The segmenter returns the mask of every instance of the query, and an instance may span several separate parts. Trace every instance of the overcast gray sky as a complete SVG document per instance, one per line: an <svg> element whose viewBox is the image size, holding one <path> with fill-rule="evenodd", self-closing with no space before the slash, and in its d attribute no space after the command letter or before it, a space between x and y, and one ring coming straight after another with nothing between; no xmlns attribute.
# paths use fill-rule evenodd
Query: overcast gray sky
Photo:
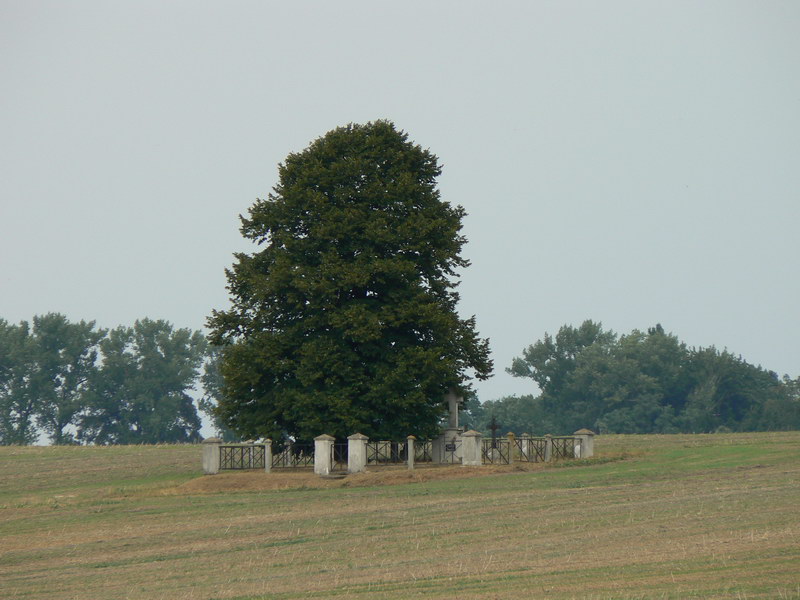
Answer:
<svg viewBox="0 0 800 600"><path fill-rule="evenodd" d="M227 305L224 274L234 251L251 249L238 234L238 216L277 182L277 163L338 125L387 118L437 155L445 168L439 184L444 199L465 206L466 255L473 265L462 273L462 314L476 315L479 332L491 339L496 376L477 386L481 400L534 391L532 383L512 378L503 371L523 348L562 326L591 318L620 333L660 323L690 345L723 347L780 374L800 375L800 234L800 3L769 1L482 2L466 1L330 2L74 1L0 0L0 317L15 322L51 311L111 327L145 317L167 319L179 327L202 328L210 311Z"/></svg>

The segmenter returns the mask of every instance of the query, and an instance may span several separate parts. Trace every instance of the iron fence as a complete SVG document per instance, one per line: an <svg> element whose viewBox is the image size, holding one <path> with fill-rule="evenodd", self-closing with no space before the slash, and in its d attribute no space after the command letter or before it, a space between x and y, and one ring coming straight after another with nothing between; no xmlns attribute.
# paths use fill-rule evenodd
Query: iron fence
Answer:
<svg viewBox="0 0 800 600"><path fill-rule="evenodd" d="M580 449L581 442L580 438L570 437L552 437L552 460L565 459L574 459L576 456L576 446Z"/></svg>
<svg viewBox="0 0 800 600"><path fill-rule="evenodd" d="M546 454L546 442L545 438L537 438L523 437L515 440L515 450L514 459L523 462L544 462Z"/></svg>
<svg viewBox="0 0 800 600"><path fill-rule="evenodd" d="M297 444L291 443L286 445L279 452L273 453L272 460L272 468L294 468L313 467L314 463L314 448L313 444Z"/></svg>
<svg viewBox="0 0 800 600"><path fill-rule="evenodd" d="M576 459L582 455L582 441L580 437L562 436L550 438L550 456L547 456L548 438L521 437L512 441L507 438L483 439L481 453L483 464L509 464L512 460L524 462L544 462L548 458L552 460ZM219 447L219 470L264 469L266 457L265 446L261 444L226 444ZM374 465L400 464L408 461L409 442L375 441L366 443L367 464ZM314 445L289 443L272 455L271 468L308 468L314 466ZM461 464L461 439L446 442L436 451L441 453L442 464ZM348 462L348 445L345 441L332 444L331 471L346 471ZM414 443L414 463L432 463L434 443L430 440L419 440Z"/></svg>
<svg viewBox="0 0 800 600"><path fill-rule="evenodd" d="M428 463L432 462L432 441L428 440L416 440L414 446L414 452L415 456L414 459L415 463L421 463L425 462Z"/></svg>
<svg viewBox="0 0 800 600"><path fill-rule="evenodd" d="M220 470L265 469L265 449L264 445L240 445L223 445L219 447L220 455L220 460L219 465Z"/></svg>
<svg viewBox="0 0 800 600"><path fill-rule="evenodd" d="M512 449L508 438L498 438L494 439L482 439L482 464L509 464L510 453Z"/></svg>
<svg viewBox="0 0 800 600"><path fill-rule="evenodd" d="M444 443L442 462L446 464L459 464L462 462L461 455L461 451L462 441L459 439L454 439L453 441Z"/></svg>
<svg viewBox="0 0 800 600"><path fill-rule="evenodd" d="M408 453L408 449L407 442L376 441L372 442L367 442L366 446L367 456L367 464L376 465L395 464L399 464L407 461Z"/></svg>

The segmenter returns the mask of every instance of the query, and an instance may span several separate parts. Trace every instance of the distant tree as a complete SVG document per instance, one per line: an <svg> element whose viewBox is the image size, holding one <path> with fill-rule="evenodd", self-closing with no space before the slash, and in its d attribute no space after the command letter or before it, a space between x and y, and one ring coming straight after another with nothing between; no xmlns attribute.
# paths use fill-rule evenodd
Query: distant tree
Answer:
<svg viewBox="0 0 800 600"><path fill-rule="evenodd" d="M760 412L757 416L759 429L772 430L800 430L800 377L793 379L785 375L782 380L782 386L777 392L770 395L761 407Z"/></svg>
<svg viewBox="0 0 800 600"><path fill-rule="evenodd" d="M568 432L587 426L607 433L700 432L800 428L800 404L793 381L788 378L781 382L776 374L750 364L726 351L721 352L712 347L689 350L676 336L666 333L661 325L649 328L647 333L636 330L617 339L615 335L603 332L599 325L587 320L577 329L567 326L561 328L555 338L548 335L525 351L523 357L514 359L509 372L517 376L530 377L540 386L541 394L531 403L537 410L537 422L549 424L555 431ZM486 414L514 406L510 399L503 399L496 408L490 402L483 405ZM513 420L523 421L524 417L514 413Z"/></svg>
<svg viewBox="0 0 800 600"><path fill-rule="evenodd" d="M18 325L11 324L0 318L0 445L22 445L36 442L38 435L34 421L40 404L34 385L36 376L35 345L27 322L23 321Z"/></svg>
<svg viewBox="0 0 800 600"><path fill-rule="evenodd" d="M683 371L688 351L675 335L667 334L659 325L645 333L637 330L622 336L605 352L596 352L596 348L590 348L581 355L568 387L574 396L583 398L583 402L575 402L581 407L576 412L578 418L571 424L576 427L582 423L605 432L628 433L644 433L676 431L674 420L674 404L685 395Z"/></svg>
<svg viewBox="0 0 800 600"><path fill-rule="evenodd" d="M456 270L469 264L459 253L466 240L460 233L464 210L441 200L435 181L441 171L436 156L412 143L388 121L333 129L300 153L290 154L279 168L279 183L267 200L258 200L242 220L242 234L263 247L253 254L240 253L228 276L233 308L214 312L209 321L212 343L224 346L221 370L225 381L218 412L226 424L243 436L295 437L306 440L325 432L340 437L359 431L371 437L426 436L437 434L439 420L446 411L443 398L449 387L466 393L470 376L485 380L491 373L488 342L477 337L474 319L462 319L457 315Z"/></svg>
<svg viewBox="0 0 800 600"><path fill-rule="evenodd" d="M692 386L684 411L684 431L711 432L722 427L733 431L771 428L780 428L780 422L764 422L762 418L765 404L770 400L772 405L783 397L786 392L777 374L747 363L742 357L711 347L692 351L687 368Z"/></svg>
<svg viewBox="0 0 800 600"><path fill-rule="evenodd" d="M95 329L95 322L70 323L64 315L51 313L43 316L35 316L33 320L33 341L35 345L36 373L35 392L39 400L38 423L49 436L53 444L73 443L73 434L65 431L68 426L76 424L79 415L86 406L85 396L91 379L95 374L99 343L107 331Z"/></svg>
<svg viewBox="0 0 800 600"><path fill-rule="evenodd" d="M459 426L465 430L479 430L483 421L485 412L483 406L479 401L476 393L470 392L465 397L459 409Z"/></svg>
<svg viewBox="0 0 800 600"><path fill-rule="evenodd" d="M202 334L186 329L174 329L167 321L137 320L133 327L119 327L111 330L101 342L102 364L91 384L90 406L80 422L78 436L82 441L101 444L126 443L186 442L199 439L200 421L189 392L193 387L206 350L206 342Z"/></svg>
<svg viewBox="0 0 800 600"><path fill-rule="evenodd" d="M525 433L536 435L542 435L553 432L548 416L543 411L540 400L531 395L515 396L505 396L498 400L490 400L483 404L483 417L478 425L478 430L485 435L490 435L492 419L500 428L498 435L512 432L518 435Z"/></svg>
<svg viewBox="0 0 800 600"><path fill-rule="evenodd" d="M548 419L547 423L553 431L562 432L589 425L582 419L589 418L584 415L593 411L586 409L583 393L570 386L571 378L578 365L578 358L590 347L598 356L607 353L616 342L616 333L603 331L602 324L587 320L577 328L566 325L560 328L555 337L545 334L544 338L524 350L522 358L515 358L507 371L514 376L531 378L538 386L541 391L539 402Z"/></svg>
<svg viewBox="0 0 800 600"><path fill-rule="evenodd" d="M207 359L203 369L201 379L203 394L198 403L200 409L211 419L216 435L226 441L234 441L238 439L235 433L227 427L220 416L217 408L222 394L223 380L220 368L222 347L210 346Z"/></svg>

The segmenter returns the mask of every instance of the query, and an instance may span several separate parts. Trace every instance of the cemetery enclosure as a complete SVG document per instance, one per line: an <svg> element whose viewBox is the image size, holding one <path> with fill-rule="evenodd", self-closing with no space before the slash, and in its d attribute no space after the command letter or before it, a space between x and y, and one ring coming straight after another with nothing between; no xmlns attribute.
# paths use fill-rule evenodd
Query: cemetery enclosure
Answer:
<svg viewBox="0 0 800 600"><path fill-rule="evenodd" d="M381 473L361 475L344 488L346 480L325 480L308 473L228 472L215 477L198 477L197 446L145 446L37 448L0 448L0 597L97 600L109 598L290 599L305 597L471 599L498 597L597 598L797 598L798 530L796 499L800 493L800 433L687 436L598 436L595 458L565 468L539 463L532 472L514 472L512 467L400 470L409 485L384 486Z"/></svg>
<svg viewBox="0 0 800 600"><path fill-rule="evenodd" d="M478 432L470 431L448 439L445 435L433 440L417 440L411 435L404 441L371 440L360 434L354 434L345 442L338 442L328 435L318 436L313 445L287 442L275 451L271 439L258 442L226 443L216 437L203 441L202 463L205 474L215 474L220 471L258 469L269 471L286 468L313 468L315 473L323 476L337 472L358 473L369 467L404 464L410 469L424 463L444 465L461 464L465 466L492 465L508 465L518 462L532 463L581 458L590 458L593 454L593 433L588 430L581 430L573 436L555 436L533 437L525 434L517 438L510 432L506 437L485 439Z"/></svg>

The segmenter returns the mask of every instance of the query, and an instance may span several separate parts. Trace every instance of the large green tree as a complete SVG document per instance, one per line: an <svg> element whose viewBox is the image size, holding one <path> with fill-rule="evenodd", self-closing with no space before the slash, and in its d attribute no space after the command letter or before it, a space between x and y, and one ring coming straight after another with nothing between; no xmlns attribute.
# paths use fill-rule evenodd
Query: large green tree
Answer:
<svg viewBox="0 0 800 600"><path fill-rule="evenodd" d="M221 367L224 383L218 410L225 423L242 435L293 436L304 440L325 432L340 437L359 431L371 437L394 438L410 434L433 435L445 410L442 397L449 388L468 391L471 376L484 380L491 372L488 343L476 334L474 318L462 319L457 315L456 271L469 263L459 255L465 240L460 231L464 210L442 200L435 184L441 169L435 156L411 141L389 121L339 127L318 139L302 152L290 154L279 168L279 182L266 200L258 200L242 220L242 234L262 247L252 254L239 253L228 277L232 308L214 312L209 321L212 343L225 345Z"/></svg>

